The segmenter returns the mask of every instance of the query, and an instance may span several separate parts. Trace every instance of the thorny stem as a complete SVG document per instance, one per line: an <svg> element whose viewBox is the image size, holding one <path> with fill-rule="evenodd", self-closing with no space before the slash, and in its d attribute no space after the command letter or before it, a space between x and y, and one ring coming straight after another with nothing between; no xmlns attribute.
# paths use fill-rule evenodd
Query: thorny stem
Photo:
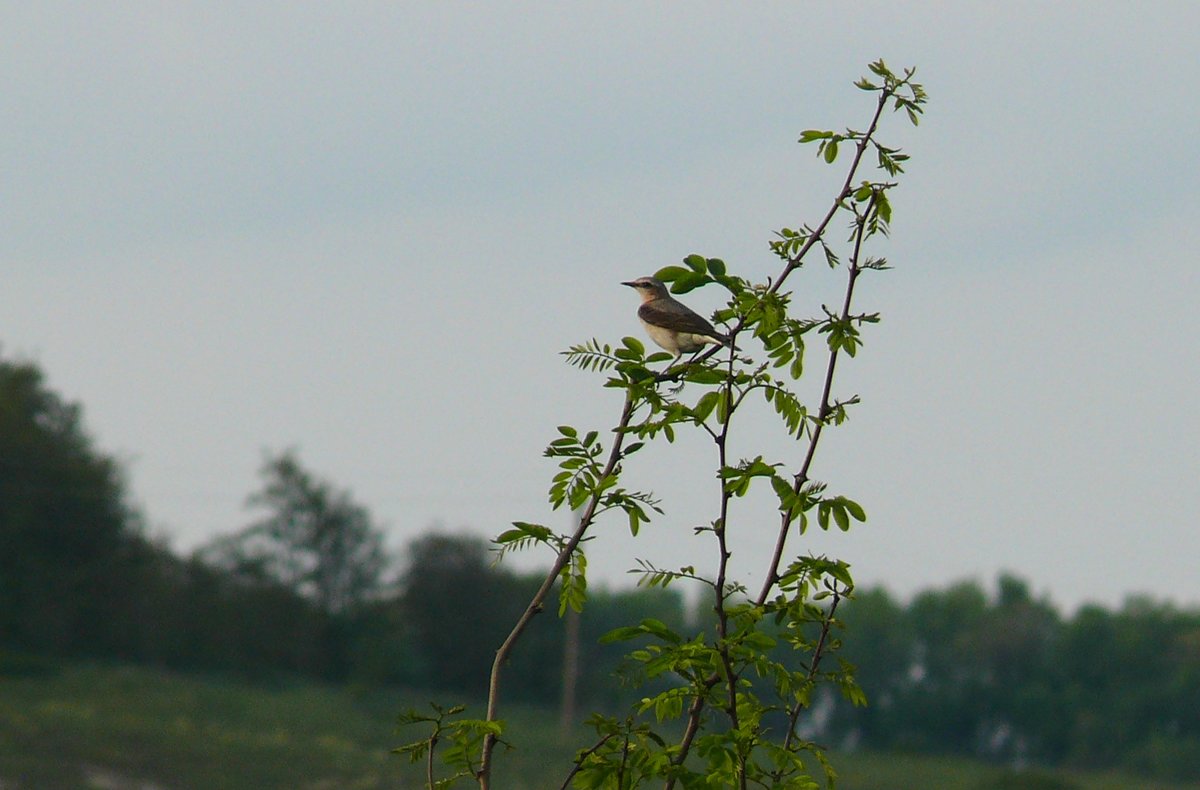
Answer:
<svg viewBox="0 0 1200 790"><path fill-rule="evenodd" d="M833 202L826 214L798 251L790 257L779 276L767 289L767 295L777 292L791 273L802 265L803 260L808 253L822 238L828 226L836 215L846 197L852 193L851 187L862 159L871 142L887 102L895 93L885 90L880 95L875 112L867 129L856 145L852 161L837 198ZM719 351L721 346L712 346L696 357L693 362L703 362ZM744 316L734 325L729 334L731 341L744 326L746 321Z"/></svg>
<svg viewBox="0 0 1200 790"><path fill-rule="evenodd" d="M545 599L552 589L562 570L568 563L593 522L602 492L593 493L587 502L576 529L558 554L554 563L528 605L508 636L497 651L490 674L486 721L491 722L497 719L501 671L516 643L535 616L542 611ZM607 460L599 479L605 479L614 472L622 456L622 448L628 425L634 411L634 393L627 390L621 415ZM481 790L489 790L492 758L497 739L495 734L488 732L484 738L480 766L476 776Z"/></svg>
<svg viewBox="0 0 1200 790"><path fill-rule="evenodd" d="M831 348L825 373L818 414L802 464L793 481L793 492L798 494L809 479L809 473L816 449L831 409L831 390L839 354L837 348ZM854 249L848 264L848 279L840 316L842 322L849 319L855 284L861 272L859 264L865 227L865 216L876 198L872 197L864 216L859 218L856 224ZM764 579L764 585L756 601L759 606L764 604L777 581L779 568L792 522L791 512L783 512L781 516L781 522L769 570Z"/></svg>
<svg viewBox="0 0 1200 790"><path fill-rule="evenodd" d="M848 171L838 198L832 205L820 224L798 252L790 258L779 278L768 288L768 293L775 293L792 271L800 266L805 255L823 235L825 230L841 206L844 199L851 194L851 187L862 159L869 146L887 102L893 94L885 89L880 95L875 112L865 134L859 139L851 165Z"/></svg>
<svg viewBox="0 0 1200 790"><path fill-rule="evenodd" d="M826 214L798 251L789 258L780 275L767 289L768 294L777 292L789 275L802 265L803 259L821 238L851 192L851 187L863 157L871 142L885 107L894 92L883 90L880 95L875 112L866 131L857 142L852 161L838 196ZM802 464L794 479L793 491L798 492L809 479L808 475L825 422L831 409L830 396L838 354L836 349L831 349L826 371L818 415ZM686 760L698 731L708 691L721 679L714 672L702 683L689 707L684 734L671 763L679 766ZM785 512L782 516L775 548L756 605L764 605L778 581L778 571L792 522ZM854 255L849 263L849 276L841 315L842 321L848 318L855 283L861 270L858 264L865 223L861 219L857 224ZM719 347L713 346L694 360L703 361L718 352ZM744 327L745 321L742 317L729 332L731 339ZM673 790L676 780L669 777L663 790Z"/></svg>

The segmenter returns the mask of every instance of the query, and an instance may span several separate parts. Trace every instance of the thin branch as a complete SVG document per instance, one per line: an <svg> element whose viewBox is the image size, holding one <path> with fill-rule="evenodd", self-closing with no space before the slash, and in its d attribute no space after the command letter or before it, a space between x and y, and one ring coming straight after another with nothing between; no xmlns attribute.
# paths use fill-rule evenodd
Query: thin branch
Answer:
<svg viewBox="0 0 1200 790"><path fill-rule="evenodd" d="M559 790L568 790L572 780L581 769L584 762L587 758L594 754L608 742L616 733L608 733L601 737L597 743L588 749L579 754L572 769L565 778Z"/></svg>
<svg viewBox="0 0 1200 790"><path fill-rule="evenodd" d="M810 478L809 474L816 450L831 409L831 397L832 385L840 350L836 347L830 349L817 418L811 436L803 462L793 481L793 492L798 494ZM781 514L781 522L770 566L764 578L764 583L756 602L760 606L764 604L778 580L778 571L793 519L792 514L788 511ZM848 265L848 278L840 318L843 322L849 317L856 281L862 270L859 265L862 244L865 231L865 216L857 217L854 250ZM866 213L875 200L873 196ZM864 137L860 150L868 138Z"/></svg>
<svg viewBox="0 0 1200 790"><path fill-rule="evenodd" d="M732 730L740 727L737 706L737 676L731 659L728 638L728 623L726 579L731 552L728 547L727 534L730 494L722 477L719 481L721 488L721 499L718 528L716 533L720 558L716 583L716 607L718 618L719 651L727 688L727 712ZM727 440L737 404L733 396L733 364L735 355L731 350L725 382L725 418L717 440L719 468L723 470L727 467ZM745 755L739 754L739 790L746 790Z"/></svg>
<svg viewBox="0 0 1200 790"><path fill-rule="evenodd" d="M620 788L623 786L625 773L627 767L630 750L630 740L628 731L627 731L622 745L621 762L618 770L617 779L617 787Z"/></svg>
<svg viewBox="0 0 1200 790"><path fill-rule="evenodd" d="M564 567L569 563L575 551L594 521L602 492L593 494L587 503L576 529L559 553L553 565L523 613L496 653L490 676L487 712L486 720L490 722L497 719L499 700L500 676L504 665L518 640L535 616L542 611L544 603ZM605 466L598 479L603 480L614 472L620 460L627 427L634 411L634 395L632 390L627 390L618 426L614 429L615 435ZM481 790L489 790L492 759L497 737L489 731L484 738L480 767L476 774Z"/></svg>
<svg viewBox="0 0 1200 790"><path fill-rule="evenodd" d="M835 586L833 590L833 599L826 618L822 622L822 629L813 652L813 658L810 664L807 679L810 683L815 679L821 661L823 657L828 636L842 595ZM796 702L789 711L789 724L783 745L784 751L789 751L791 746L795 739L795 728L800 714L806 706L803 702ZM771 775L777 783L782 778L782 772L778 771Z"/></svg>
<svg viewBox="0 0 1200 790"><path fill-rule="evenodd" d="M695 737L699 730L700 722L705 706L705 701L708 693L720 678L719 674L714 673L702 682L689 707L688 716L685 732L680 741L679 749L672 759L672 764L678 766L683 764L689 753ZM671 790L675 787L676 778L670 777L664 786L664 790Z"/></svg>
<svg viewBox="0 0 1200 790"><path fill-rule="evenodd" d="M438 738L437 731L430 737L427 758L426 772L427 786L429 790L434 790L434 753Z"/></svg>
<svg viewBox="0 0 1200 790"><path fill-rule="evenodd" d="M809 473L823 429L829 417L834 371L838 366L839 348L829 348L829 359L821 390L821 405L817 410L817 419L802 463L792 482L792 491L798 493L809 480ZM854 250L847 265L846 294L841 306L840 320L845 322L850 316L850 306L854 296L854 286L863 270L858 265L862 254L866 223L866 218L875 202L873 195L864 214L860 217L856 212L856 224L854 228ZM792 513L785 513L780 516L779 534L775 537L775 547L768 572L763 581L762 590L754 602L761 606L766 601L779 578L779 564L784 556L784 547L792 527ZM863 144L869 138L863 137Z"/></svg>

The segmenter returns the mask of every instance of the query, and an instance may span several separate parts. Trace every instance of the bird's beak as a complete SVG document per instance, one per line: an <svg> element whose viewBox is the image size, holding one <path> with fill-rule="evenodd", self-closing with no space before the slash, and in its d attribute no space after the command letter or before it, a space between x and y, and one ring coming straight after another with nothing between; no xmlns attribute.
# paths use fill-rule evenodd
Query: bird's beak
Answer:
<svg viewBox="0 0 1200 790"><path fill-rule="evenodd" d="M637 287L637 283L633 281L624 281L620 284L627 286L632 287Z"/></svg>

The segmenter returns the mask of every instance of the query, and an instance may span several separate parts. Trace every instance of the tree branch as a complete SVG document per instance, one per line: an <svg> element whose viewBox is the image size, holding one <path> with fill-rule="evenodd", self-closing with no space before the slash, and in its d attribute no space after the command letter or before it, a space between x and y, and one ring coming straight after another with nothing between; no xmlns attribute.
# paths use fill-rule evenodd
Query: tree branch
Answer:
<svg viewBox="0 0 1200 790"><path fill-rule="evenodd" d="M789 275L802 264L804 258L821 237L849 194L863 157L875 134L884 108L892 93L884 89L881 93L868 128L856 145L854 156L839 194L817 227L797 252L789 258L780 275L767 289L768 294L777 292ZM807 480L824 423L830 410L830 395L838 354L836 349L831 349L824 382L819 410L819 419L814 430L799 471L795 476L793 490L798 493ZM682 766L689 753L699 726L707 694L719 680L719 676L715 673L706 679L689 708L687 721L679 749L671 763ZM760 606L764 604L778 580L778 571L792 523L787 512L782 514L782 521L769 568L761 591L755 602ZM857 223L855 252L850 264L848 284L843 303L842 318L848 317L855 283L859 273L858 257L863 235L864 223ZM695 361L703 361L719 351L719 347L714 346L700 355ZM743 328L745 321L742 317L729 332L731 340ZM672 778L665 783L664 790L673 790L676 780Z"/></svg>
<svg viewBox="0 0 1200 790"><path fill-rule="evenodd" d="M545 600L562 570L568 563L594 520L602 492L597 492L590 497L580 518L579 524L567 542L559 552L554 563L528 605L508 636L497 651L492 667L490 677L486 721L496 721L499 704L500 676L504 665L518 640L535 616L542 611ZM604 479L614 472L621 458L621 452L628 425L634 410L634 395L632 390L627 390L621 415L607 460L599 479ZM477 779L481 790L489 790L492 759L497 736L490 732L485 735Z"/></svg>
<svg viewBox="0 0 1200 790"><path fill-rule="evenodd" d="M560 790L566 790L570 787L571 781L581 768L585 760L591 755L595 753L607 743L610 739L614 737L615 733L608 733L601 737L598 742L591 747L579 754L572 769L565 778L560 786Z"/></svg>
<svg viewBox="0 0 1200 790"><path fill-rule="evenodd" d="M832 384L839 355L839 348L830 348L817 418L802 464L793 481L793 492L798 494L809 479L809 473L822 432L830 413ZM783 512L777 539L770 566L764 578L764 584L756 601L759 606L764 604L778 580L778 572L793 519L790 512ZM855 247L848 265L848 278L840 318L843 322L849 318L856 280L862 271L859 264L866 223L865 214L856 220ZM860 141L860 152L865 146L869 136ZM876 198L872 197L866 214Z"/></svg>

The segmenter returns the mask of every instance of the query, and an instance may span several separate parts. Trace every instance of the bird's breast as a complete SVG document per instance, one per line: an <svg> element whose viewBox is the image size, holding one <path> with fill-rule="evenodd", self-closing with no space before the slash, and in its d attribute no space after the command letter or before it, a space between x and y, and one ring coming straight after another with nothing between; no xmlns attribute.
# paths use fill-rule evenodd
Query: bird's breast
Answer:
<svg viewBox="0 0 1200 790"><path fill-rule="evenodd" d="M648 335L655 344L672 354L691 353L701 350L705 345L718 343L714 339L706 336L689 332L683 332L655 325L644 320L642 323Z"/></svg>
<svg viewBox="0 0 1200 790"><path fill-rule="evenodd" d="M685 349L681 349L679 342L679 334L673 330L658 326L643 320L641 321L648 335L655 344L673 354L678 354Z"/></svg>

